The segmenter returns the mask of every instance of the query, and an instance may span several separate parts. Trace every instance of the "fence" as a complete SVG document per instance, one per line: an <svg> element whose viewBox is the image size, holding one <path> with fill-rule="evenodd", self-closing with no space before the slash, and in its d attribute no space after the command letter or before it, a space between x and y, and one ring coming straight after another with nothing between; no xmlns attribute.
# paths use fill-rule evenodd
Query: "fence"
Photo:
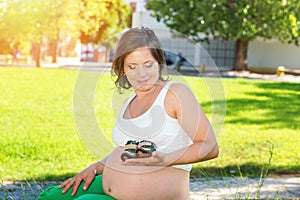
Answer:
<svg viewBox="0 0 300 200"><path fill-rule="evenodd" d="M212 40L208 43L204 42L200 43L192 43L185 39L181 38L174 38L172 39L161 39L162 47L168 52L168 59L171 59L174 63L177 54L180 53L184 56L191 65L201 70L199 66L206 66L206 70L213 70L217 68L219 70L228 70L232 68L234 64L235 58L235 41L230 41Z"/></svg>

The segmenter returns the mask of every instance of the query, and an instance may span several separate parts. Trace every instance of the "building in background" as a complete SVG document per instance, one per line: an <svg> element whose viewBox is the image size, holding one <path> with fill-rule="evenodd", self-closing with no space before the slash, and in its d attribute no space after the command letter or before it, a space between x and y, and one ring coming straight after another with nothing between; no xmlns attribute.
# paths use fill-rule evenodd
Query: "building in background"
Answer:
<svg viewBox="0 0 300 200"><path fill-rule="evenodd" d="M171 52L170 58L171 56L173 60L177 53L181 52L190 63L196 67L199 67L205 65L207 70L215 70L214 63L218 70L229 70L234 65L235 57L235 41L231 41L211 40L209 44L205 43L192 43L185 39L173 37L171 33L162 22L158 22L151 16L151 12L145 9L145 0L126 0L134 10L132 21L132 27L144 26L153 28L161 41L163 47L166 51ZM300 47L290 44L282 43L276 40L267 40L257 39L249 43L247 60L248 62L248 68L254 71L268 73L275 73L277 67L282 65L288 68L300 69Z"/></svg>
<svg viewBox="0 0 300 200"><path fill-rule="evenodd" d="M133 13L132 22L132 27L136 27L143 26L148 27L153 29L160 40L163 47L166 53L167 60L171 60L174 65L177 53L180 53L183 55L188 62L181 68L184 70L194 70L196 69L202 71L204 65L206 70L206 71L213 70L229 70L233 66L235 58L235 41L229 41L211 40L209 44L205 42L201 43L194 43L189 40L186 36L180 35L183 37L177 37L173 34L170 31L162 22L157 22L157 20L151 16L152 12L145 9L145 1L141 0L128 0L129 4L135 9Z"/></svg>

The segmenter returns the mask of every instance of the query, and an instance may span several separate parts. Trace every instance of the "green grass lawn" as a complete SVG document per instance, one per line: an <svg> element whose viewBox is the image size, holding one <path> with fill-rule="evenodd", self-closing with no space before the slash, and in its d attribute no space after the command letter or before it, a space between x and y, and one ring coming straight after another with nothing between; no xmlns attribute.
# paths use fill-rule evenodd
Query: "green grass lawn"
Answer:
<svg viewBox="0 0 300 200"><path fill-rule="evenodd" d="M81 72L79 76L77 71L58 69L8 68L0 67L0 180L61 180L76 173L91 163L108 153L113 147L110 135L120 103L128 94L118 95L114 88L114 84L109 74L98 74L94 72ZM195 93L206 113L216 127L220 153L218 158L210 161L195 164L191 176L239 176L239 172L246 176L259 176L261 171L265 168L270 156L270 146L274 146L269 174L296 173L300 171L300 110L299 106L300 94L300 84L294 83L240 79L228 79L184 77ZM221 90L213 90L212 83L216 83L224 88L226 99L226 115L222 114L222 107L224 101ZM226 122L221 127L224 116ZM217 131L222 127L222 132Z"/></svg>

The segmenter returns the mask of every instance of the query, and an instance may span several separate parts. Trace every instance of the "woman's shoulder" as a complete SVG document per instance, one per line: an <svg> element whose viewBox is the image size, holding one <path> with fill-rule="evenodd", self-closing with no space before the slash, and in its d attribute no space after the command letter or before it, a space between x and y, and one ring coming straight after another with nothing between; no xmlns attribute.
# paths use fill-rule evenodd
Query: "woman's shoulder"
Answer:
<svg viewBox="0 0 300 200"><path fill-rule="evenodd" d="M172 93L177 94L182 94L191 93L191 88L186 84L180 82L170 81L169 85L169 89Z"/></svg>
<svg viewBox="0 0 300 200"><path fill-rule="evenodd" d="M190 99L194 99L195 97L190 87L186 84L179 82L171 82L169 86L168 91L166 97L167 102L172 102L173 100L175 104L175 102L183 102L186 100Z"/></svg>
<svg viewBox="0 0 300 200"><path fill-rule="evenodd" d="M189 87L189 86L183 83L177 82L173 82L169 87L169 88L168 92L166 96L165 102L168 102L165 107L168 114L174 118L181 118L179 117L182 113L182 109L186 109L187 107L185 106L192 106L196 105L197 101L192 91Z"/></svg>

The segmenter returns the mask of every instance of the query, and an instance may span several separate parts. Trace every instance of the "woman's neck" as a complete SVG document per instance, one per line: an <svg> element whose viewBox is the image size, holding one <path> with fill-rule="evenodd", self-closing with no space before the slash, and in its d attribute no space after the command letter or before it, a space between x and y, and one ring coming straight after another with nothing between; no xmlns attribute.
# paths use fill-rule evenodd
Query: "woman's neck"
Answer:
<svg viewBox="0 0 300 200"><path fill-rule="evenodd" d="M155 97L157 93L162 88L164 84L163 85L163 81L159 81L161 80L158 81L154 84L152 85L154 86L149 89L144 91L135 90L136 96L136 100L140 101L141 100L145 100L143 99L148 98L154 95Z"/></svg>

